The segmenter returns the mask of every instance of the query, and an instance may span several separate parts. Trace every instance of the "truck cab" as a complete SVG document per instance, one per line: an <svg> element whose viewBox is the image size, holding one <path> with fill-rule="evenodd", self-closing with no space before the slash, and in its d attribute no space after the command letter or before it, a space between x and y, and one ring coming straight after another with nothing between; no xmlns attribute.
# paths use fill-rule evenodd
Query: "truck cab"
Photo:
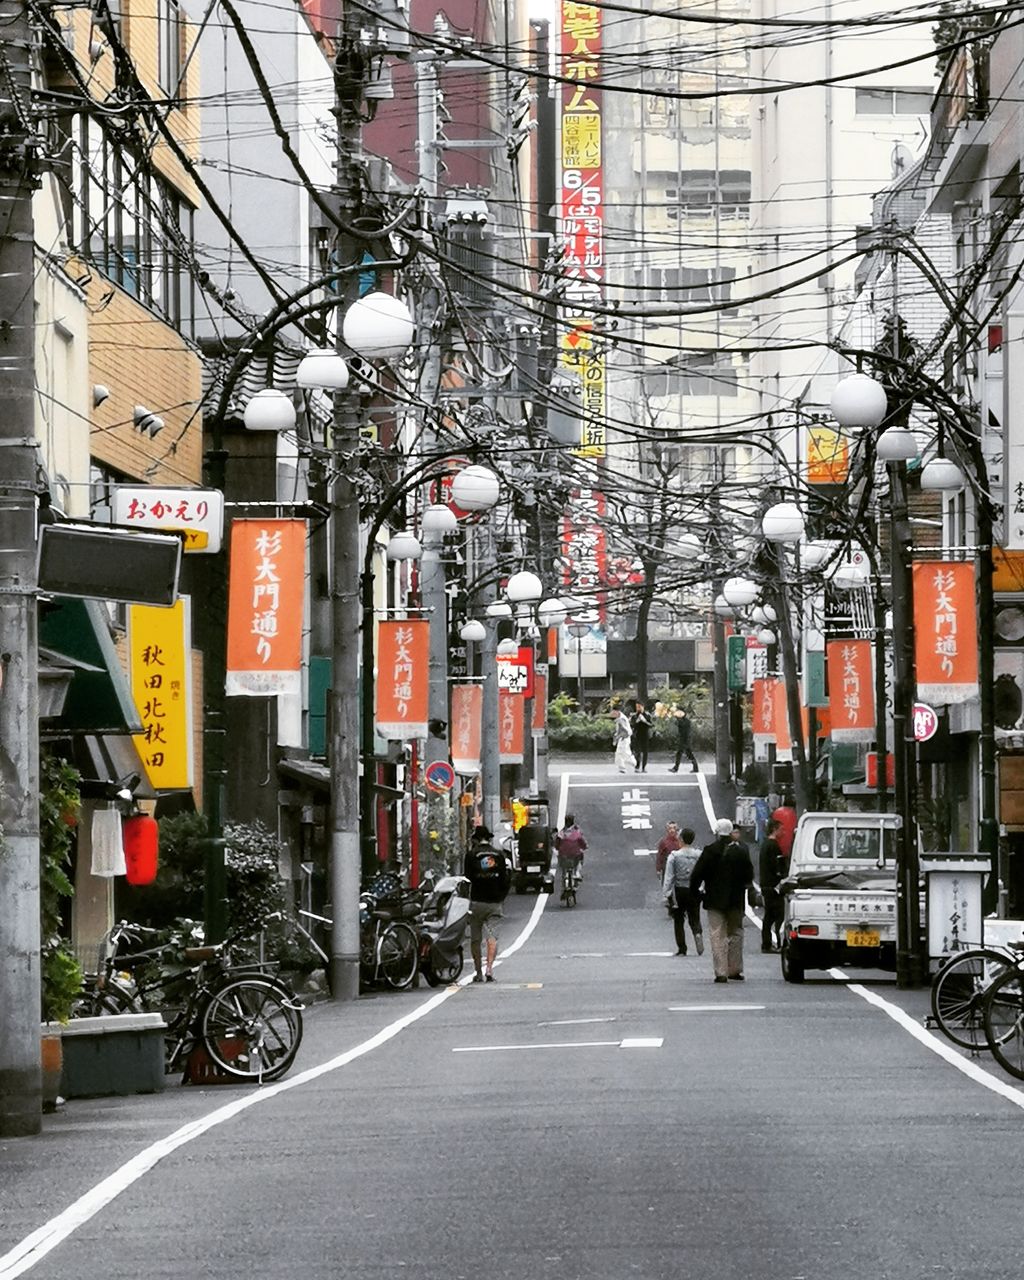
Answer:
<svg viewBox="0 0 1024 1280"><path fill-rule="evenodd" d="M802 982L806 969L827 969L836 965L895 970L897 933L896 833L900 824L899 815L882 813L819 813L806 813L798 821L786 877L779 886L785 902L781 964L785 981Z"/></svg>

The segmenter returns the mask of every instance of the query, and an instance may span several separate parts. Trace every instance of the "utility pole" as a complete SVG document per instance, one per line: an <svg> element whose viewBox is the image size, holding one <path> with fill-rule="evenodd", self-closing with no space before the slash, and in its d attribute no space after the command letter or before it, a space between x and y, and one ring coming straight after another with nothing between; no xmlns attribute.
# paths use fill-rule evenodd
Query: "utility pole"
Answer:
<svg viewBox="0 0 1024 1280"><path fill-rule="evenodd" d="M27 8L20 0L0 0L0 211L0 483L0 827L0 1138L33 1135L41 1130L39 831L38 666L35 570L37 445L34 439L34 264L32 195L36 185L36 160L30 113L30 27Z"/></svg>
<svg viewBox="0 0 1024 1280"><path fill-rule="evenodd" d="M360 411L357 385L336 394L332 464L334 473L331 488L331 597L332 673L330 699L330 878L332 925L331 938L330 991L335 1002L359 998L359 933L358 902L361 882L359 700L355 694L360 678L360 525L357 481ZM352 227L360 213L364 175L362 140L367 54L361 39L359 8L345 4L335 63L336 116L338 123L337 208L342 228ZM334 246L339 267L357 263L363 255L363 241L340 228ZM343 293L342 312L359 297L359 272L353 272L338 283ZM372 669L361 672L363 681L373 680ZM361 762L364 770L372 767L369 757Z"/></svg>

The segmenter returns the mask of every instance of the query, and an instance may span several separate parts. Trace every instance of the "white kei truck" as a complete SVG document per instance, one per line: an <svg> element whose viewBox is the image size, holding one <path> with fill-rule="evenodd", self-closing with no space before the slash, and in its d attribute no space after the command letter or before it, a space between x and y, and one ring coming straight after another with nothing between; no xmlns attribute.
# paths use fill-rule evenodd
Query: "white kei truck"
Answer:
<svg viewBox="0 0 1024 1280"><path fill-rule="evenodd" d="M895 837L900 819L896 814L809 812L800 817L794 836L787 875L780 885L785 905L781 959L783 978L790 983L802 982L807 969L827 969L836 965L896 970L897 904Z"/></svg>

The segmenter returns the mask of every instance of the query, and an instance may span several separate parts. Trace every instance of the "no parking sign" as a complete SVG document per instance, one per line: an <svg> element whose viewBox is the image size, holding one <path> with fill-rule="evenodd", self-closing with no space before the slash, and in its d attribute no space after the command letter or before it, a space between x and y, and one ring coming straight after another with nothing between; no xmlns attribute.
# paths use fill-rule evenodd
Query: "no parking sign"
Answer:
<svg viewBox="0 0 1024 1280"><path fill-rule="evenodd" d="M446 792L451 790L454 784L455 774L453 767L448 762L441 760L435 760L426 766L424 774L424 780L428 789L437 792Z"/></svg>

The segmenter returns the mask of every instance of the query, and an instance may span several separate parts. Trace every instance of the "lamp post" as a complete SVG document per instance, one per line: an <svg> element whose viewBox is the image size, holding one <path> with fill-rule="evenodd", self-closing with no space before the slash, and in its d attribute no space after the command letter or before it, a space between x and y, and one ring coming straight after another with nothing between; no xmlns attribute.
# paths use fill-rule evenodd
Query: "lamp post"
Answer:
<svg viewBox="0 0 1024 1280"><path fill-rule="evenodd" d="M591 631L592 621L588 620L589 615L580 614L568 621L566 628L576 641L577 671L577 697L578 709L582 712L584 708L584 681L582 661L582 639Z"/></svg>

